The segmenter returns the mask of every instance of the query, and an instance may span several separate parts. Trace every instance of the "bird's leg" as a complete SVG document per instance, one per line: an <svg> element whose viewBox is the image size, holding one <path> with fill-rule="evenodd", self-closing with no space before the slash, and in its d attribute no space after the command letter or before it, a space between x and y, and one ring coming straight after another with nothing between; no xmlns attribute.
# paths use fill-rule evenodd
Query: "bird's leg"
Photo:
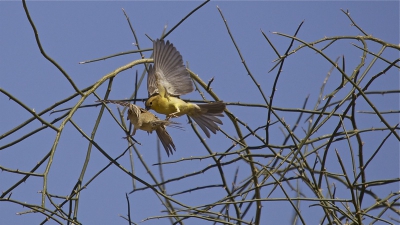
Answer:
<svg viewBox="0 0 400 225"><path fill-rule="evenodd" d="M166 120L169 120L171 118L176 118L179 116L175 115L180 112L180 111L179 107L176 107L176 112L172 113L167 115Z"/></svg>
<svg viewBox="0 0 400 225"><path fill-rule="evenodd" d="M175 115L177 112L173 113L172 113L168 115L167 115L165 120L167 120L167 121L171 118L175 118L179 117Z"/></svg>

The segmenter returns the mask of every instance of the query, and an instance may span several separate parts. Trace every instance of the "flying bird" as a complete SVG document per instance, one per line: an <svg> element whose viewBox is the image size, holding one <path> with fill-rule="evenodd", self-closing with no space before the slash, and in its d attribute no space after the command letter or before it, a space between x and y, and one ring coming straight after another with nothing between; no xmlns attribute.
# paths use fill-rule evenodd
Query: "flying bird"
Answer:
<svg viewBox="0 0 400 225"><path fill-rule="evenodd" d="M222 121L218 117L224 117L222 113L225 109L225 104L221 101L203 104L198 104L188 103L180 99L179 96L192 92L194 88L190 75L183 63L182 56L173 45L173 44L168 41L166 43L162 40L157 40L153 42L153 51L154 66L150 65L148 73L147 88L150 96L145 104L146 109L153 109L158 113L167 115L166 119L173 117L178 117L186 114L196 122L206 135L210 139L210 131L215 134L219 129L218 124L223 125Z"/></svg>
<svg viewBox="0 0 400 225"><path fill-rule="evenodd" d="M175 146L171 137L166 130L166 126L177 127L179 128L178 123L168 120L161 120L156 116L152 113L138 106L128 102L112 100L100 100L96 102L117 104L128 108L128 114L127 119L131 122L134 127L131 135L134 136L138 129L146 131L149 133L156 131L157 135L163 146L168 156L173 153L172 149L176 151Z"/></svg>

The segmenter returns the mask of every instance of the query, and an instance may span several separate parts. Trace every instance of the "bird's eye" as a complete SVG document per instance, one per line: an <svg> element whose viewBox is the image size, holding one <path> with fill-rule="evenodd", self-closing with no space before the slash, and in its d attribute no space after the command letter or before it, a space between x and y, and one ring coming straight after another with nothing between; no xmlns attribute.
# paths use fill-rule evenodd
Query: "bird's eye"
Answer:
<svg viewBox="0 0 400 225"><path fill-rule="evenodd" d="M152 105L152 102L150 102L150 105Z"/></svg>

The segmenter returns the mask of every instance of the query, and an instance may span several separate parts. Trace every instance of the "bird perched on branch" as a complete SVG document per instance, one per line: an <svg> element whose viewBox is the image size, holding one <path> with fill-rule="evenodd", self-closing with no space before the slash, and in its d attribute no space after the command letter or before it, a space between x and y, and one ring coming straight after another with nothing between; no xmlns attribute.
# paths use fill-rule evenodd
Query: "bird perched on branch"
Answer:
<svg viewBox="0 0 400 225"><path fill-rule="evenodd" d="M217 124L222 124L222 121L218 117L224 117L222 113L225 109L225 104L221 101L203 104L198 104L188 103L177 97L192 92L194 88L190 75L183 64L182 57L173 44L168 41L166 43L162 40L157 40L153 42L153 51L154 67L150 65L148 73L147 88L150 96L145 104L146 109L152 109L159 113L167 115L167 119L174 117L178 117L186 114L196 122L208 137L210 137L210 131L215 134L219 128Z"/></svg>
<svg viewBox="0 0 400 225"><path fill-rule="evenodd" d="M134 136L137 129L140 129L151 133L155 130L168 156L173 153L172 149L176 150L175 146L172 139L166 130L166 126L176 127L179 128L178 123L168 120L161 120L156 116L152 113L131 103L122 101L108 100L101 100L96 102L117 104L128 108L128 115L127 117L130 121L134 127L131 135Z"/></svg>

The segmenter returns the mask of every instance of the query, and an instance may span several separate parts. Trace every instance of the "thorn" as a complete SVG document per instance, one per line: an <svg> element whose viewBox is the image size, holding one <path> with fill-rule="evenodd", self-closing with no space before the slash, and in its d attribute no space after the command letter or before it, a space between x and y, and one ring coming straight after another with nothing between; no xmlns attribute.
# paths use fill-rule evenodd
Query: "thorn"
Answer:
<svg viewBox="0 0 400 225"><path fill-rule="evenodd" d="M210 88L211 83L214 81L214 77L212 77L209 81L206 89L209 90Z"/></svg>

